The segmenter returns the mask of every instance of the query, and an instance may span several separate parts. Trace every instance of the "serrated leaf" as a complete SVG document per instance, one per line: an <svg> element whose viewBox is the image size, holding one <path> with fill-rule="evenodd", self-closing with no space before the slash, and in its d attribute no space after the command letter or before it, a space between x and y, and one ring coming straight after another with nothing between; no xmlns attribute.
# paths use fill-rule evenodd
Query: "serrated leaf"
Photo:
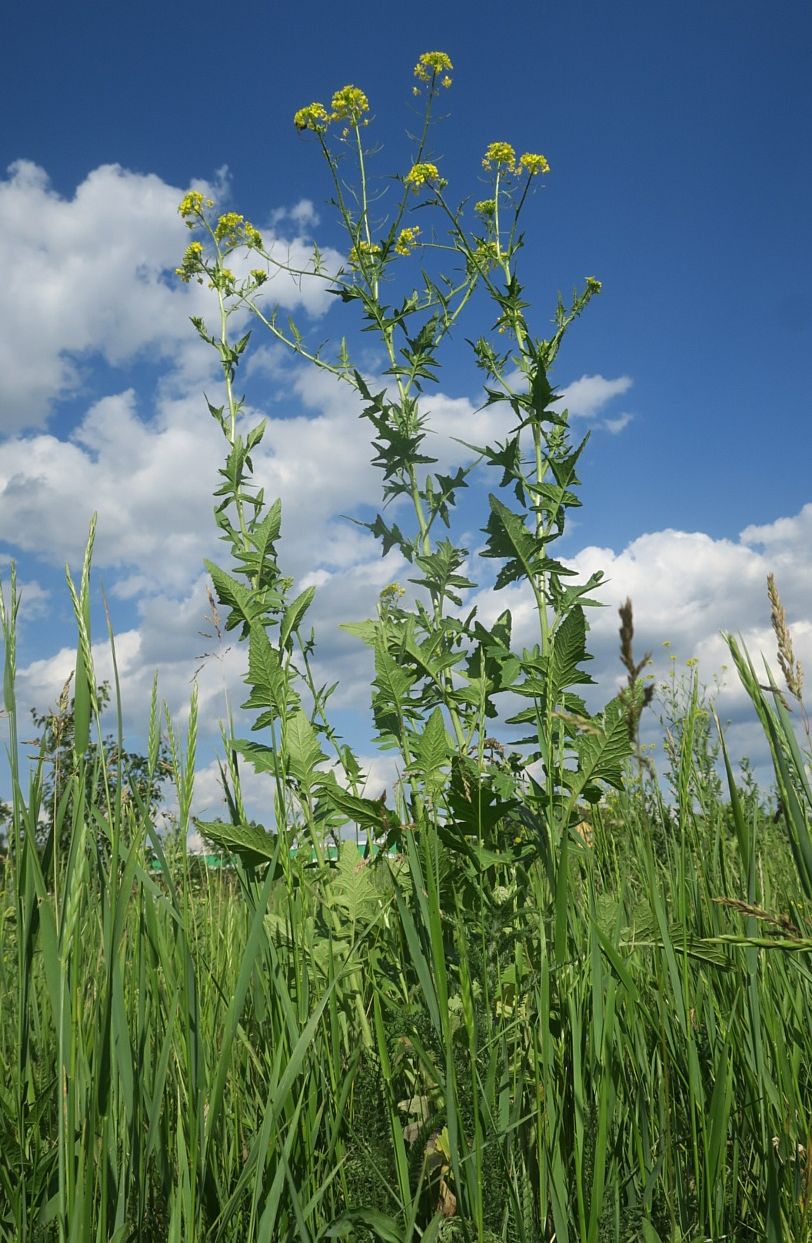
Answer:
<svg viewBox="0 0 812 1243"><path fill-rule="evenodd" d="M415 765L422 774L428 784L432 784L439 770L447 763L449 756L449 745L442 713L438 706L429 718L422 733L417 739L414 745L415 753Z"/></svg>
<svg viewBox="0 0 812 1243"><path fill-rule="evenodd" d="M323 781L319 791L320 796L330 806L341 813L364 829L378 835L389 831L393 825L397 823L396 813L386 807L384 798L370 799L355 795L340 786L330 774L332 779Z"/></svg>
<svg viewBox="0 0 812 1243"><path fill-rule="evenodd" d="M375 644L378 631L378 623L373 620L366 620L357 622L340 623L339 628L362 639L367 646L374 646Z"/></svg>
<svg viewBox="0 0 812 1243"><path fill-rule="evenodd" d="M527 528L521 515L514 513L491 493L489 499L491 514L485 532L489 537L485 548L481 553L482 557L503 559L506 563L499 572L494 586L497 591L524 577L531 581L539 569L539 559L542 555L542 546L534 534Z"/></svg>
<svg viewBox="0 0 812 1243"><path fill-rule="evenodd" d="M284 743L290 774L299 781L300 787L309 794L317 777L317 767L327 758L320 748L314 728L303 710L299 709L287 721L284 728Z"/></svg>
<svg viewBox="0 0 812 1243"><path fill-rule="evenodd" d="M292 632L296 630L315 596L316 590L315 586L310 586L300 593L286 610L281 623L280 632L280 649L285 647Z"/></svg>
<svg viewBox="0 0 812 1243"><path fill-rule="evenodd" d="M252 764L257 773L269 773L275 776L284 777L284 768L277 750L254 741L239 739L231 741L230 746Z"/></svg>
<svg viewBox="0 0 812 1243"><path fill-rule="evenodd" d="M277 651L271 644L262 623L256 622L250 626L249 649L249 667L246 681L251 687L251 694L242 706L246 708L271 708L277 717L284 716L292 694Z"/></svg>
<svg viewBox="0 0 812 1243"><path fill-rule="evenodd" d="M256 550L260 560L264 560L269 548L273 547L281 532L281 502L278 498L270 507L265 517L249 535L250 540Z"/></svg>
<svg viewBox="0 0 812 1243"><path fill-rule="evenodd" d="M590 658L586 650L586 621L583 609L576 605L564 619L552 636L548 672L549 700L553 706L558 706L561 692L569 686L577 684L592 683L592 678L578 667L580 663Z"/></svg>
<svg viewBox="0 0 812 1243"><path fill-rule="evenodd" d="M383 644L382 640L378 636L375 646L375 684L384 694L387 704L394 706L400 705L407 692L415 680L414 675L395 661Z"/></svg>
<svg viewBox="0 0 812 1243"><path fill-rule="evenodd" d="M566 774L566 781L570 791L567 810L569 814L587 788L600 781L605 782L617 788L621 788L623 764L632 751L625 705L617 697L607 705L602 719L594 723L600 725L596 731L582 734L573 739L577 755L577 768L575 772Z"/></svg>
<svg viewBox="0 0 812 1243"><path fill-rule="evenodd" d="M193 818L195 825L206 838L212 841L218 846L238 855L250 866L255 866L278 859L282 846L276 836L268 833L261 826L246 824L230 824L219 821L205 821Z"/></svg>
<svg viewBox="0 0 812 1243"><path fill-rule="evenodd" d="M204 560L204 564L212 579L219 602L232 610L224 623L226 630L234 629L237 625L243 624L243 638L251 621L253 611L250 604L251 593L249 588L208 560Z"/></svg>

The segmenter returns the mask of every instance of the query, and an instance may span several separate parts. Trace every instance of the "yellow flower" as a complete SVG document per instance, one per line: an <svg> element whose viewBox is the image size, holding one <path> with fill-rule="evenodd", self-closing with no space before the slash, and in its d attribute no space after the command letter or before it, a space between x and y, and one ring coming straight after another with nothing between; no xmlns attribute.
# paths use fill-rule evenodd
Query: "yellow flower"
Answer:
<svg viewBox="0 0 812 1243"><path fill-rule="evenodd" d="M261 269L250 269L250 275L257 285L263 284L268 278L267 272Z"/></svg>
<svg viewBox="0 0 812 1243"><path fill-rule="evenodd" d="M487 148L482 163L483 169L489 170L494 163L498 168L511 172L515 171L515 163L516 157L514 148L508 142L493 142Z"/></svg>
<svg viewBox="0 0 812 1243"><path fill-rule="evenodd" d="M217 240L222 240L227 237L230 240L236 240L239 234L241 225L244 224L244 217L234 212L229 212L221 216L218 221L214 231Z"/></svg>
<svg viewBox="0 0 812 1243"><path fill-rule="evenodd" d="M369 110L369 103L366 95L361 89L351 85L347 85L334 93L331 103L333 111L331 119L338 120L347 119L356 124L364 113Z"/></svg>
<svg viewBox="0 0 812 1243"><path fill-rule="evenodd" d="M177 275L184 283L188 283L192 277L203 270L202 256L204 247L200 241L194 241L186 249L180 266L175 269Z"/></svg>
<svg viewBox="0 0 812 1243"><path fill-rule="evenodd" d="M400 232L394 246L395 253L401 256L408 256L414 247L421 231L419 226L404 227Z"/></svg>
<svg viewBox="0 0 812 1243"><path fill-rule="evenodd" d="M547 174L550 170L550 166L545 156L541 154L523 153L519 162L521 167L525 169L531 176L539 174Z"/></svg>
<svg viewBox="0 0 812 1243"><path fill-rule="evenodd" d="M364 261L374 260L380 255L381 247L378 243L371 243L365 240L361 240L357 246L353 246L350 250L348 258L351 265L356 267L360 267Z"/></svg>
<svg viewBox="0 0 812 1243"><path fill-rule="evenodd" d="M185 194L177 208L178 212L185 220L189 228L193 228L197 218L202 216L204 208L213 206L213 200L206 198L200 191L190 191Z"/></svg>
<svg viewBox="0 0 812 1243"><path fill-rule="evenodd" d="M299 131L309 129L317 133L324 133L332 118L321 102L314 102L298 110L294 115L294 124Z"/></svg>
<svg viewBox="0 0 812 1243"><path fill-rule="evenodd" d="M479 243L468 262L468 270L485 274L499 262L499 250L494 240Z"/></svg>
<svg viewBox="0 0 812 1243"><path fill-rule="evenodd" d="M600 293L602 288L602 282L593 276L586 277L586 287L590 295Z"/></svg>
<svg viewBox="0 0 812 1243"><path fill-rule="evenodd" d="M403 180L416 192L425 184L435 182L439 189L447 185L447 181L440 177L438 167L432 163L416 163Z"/></svg>
<svg viewBox="0 0 812 1243"><path fill-rule="evenodd" d="M229 268L222 267L212 272L208 288L219 289L227 293L233 293L236 282L236 278L233 272Z"/></svg>
<svg viewBox="0 0 812 1243"><path fill-rule="evenodd" d="M494 199L489 199L476 202L474 209L476 213L484 217L491 217L495 214L496 204Z"/></svg>
<svg viewBox="0 0 812 1243"><path fill-rule="evenodd" d="M430 82L432 78L441 73L445 74L441 84L445 87L450 87L451 81L446 72L453 69L453 65L448 55L441 51L425 52L419 58L414 70L414 76L423 82Z"/></svg>

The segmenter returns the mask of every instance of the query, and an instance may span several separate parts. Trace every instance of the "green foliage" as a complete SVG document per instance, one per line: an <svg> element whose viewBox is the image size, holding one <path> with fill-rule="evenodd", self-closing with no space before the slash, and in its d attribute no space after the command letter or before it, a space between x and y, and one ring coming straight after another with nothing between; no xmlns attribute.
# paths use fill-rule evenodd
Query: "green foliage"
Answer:
<svg viewBox="0 0 812 1243"><path fill-rule="evenodd" d="M513 1243L812 1237L810 1184L812 947L808 766L773 680L766 690L733 640L730 648L772 745L785 831L782 838L746 778L737 785L728 761L728 803L710 760L715 745L698 682L671 702L671 807L643 765L633 774L634 728L647 693L637 684L593 715L585 707L589 596L601 576L577 584L553 554L577 495L579 455L550 375L565 333L600 287L591 277L567 305L559 296L551 338L533 337L517 269L520 217L545 157L493 142L484 155L493 190L474 224L449 202L429 145L431 110L452 66L445 53L426 53L415 68L427 120L387 223L373 215L363 128L368 100L352 86L295 114L324 154L350 249L341 272L326 273L318 249L302 279L323 280L381 344L388 366L381 391L354 366L345 340L332 353L264 311L253 295L279 264L251 224L189 192L180 211L196 235L178 268L182 279L209 278L220 314L217 332L193 321L222 362L225 402L208 408L227 441L214 515L230 564L207 566L230 628L248 643L247 700L257 738L224 737L228 817L197 826L234 860L233 871L203 872L156 831L151 801L163 748L155 687L145 761L126 790L121 738L88 740L106 694L93 679L89 627L91 537L74 603L78 637L72 735L61 733L63 792L44 787L41 763L23 790L15 702L17 584L0 600L12 794L9 856L0 876L0 1092L0 1240L288 1243L329 1239ZM369 798L360 762L338 735L326 711L334 688L313 681L314 632L302 632L315 592L294 590L280 568L281 508L254 486L252 456L266 425L247 427L233 387L251 334L229 337L231 316L246 309L277 341L354 389L369 427L384 500L405 499L399 526L377 517L367 527L414 570L412 599L393 583L381 593L376 616L345 624L374 656L371 706L381 748L395 751L400 775L391 793ZM473 466L440 475L426 449L431 398L449 335L475 307L494 319L499 351L481 336L472 345L488 404L505 402L516 421L507 442L474 449L497 480L485 515L483 565L496 560L495 589L517 584L536 605L537 642L517 652L508 608L488 627L463 602L479 568L453 539L454 502ZM196 758L197 694L183 744L165 719L181 841L190 825ZM46 795L66 832L48 884L35 843ZM268 826L248 819L239 776L246 760L268 779ZM247 248L261 266L239 281L225 261ZM404 217L418 200L420 217L425 244ZM417 253L424 264L417 280L399 274ZM522 707L505 721L500 697L508 692ZM363 854L344 840L358 830L368 839ZM451 252L449 277L431 265Z"/></svg>

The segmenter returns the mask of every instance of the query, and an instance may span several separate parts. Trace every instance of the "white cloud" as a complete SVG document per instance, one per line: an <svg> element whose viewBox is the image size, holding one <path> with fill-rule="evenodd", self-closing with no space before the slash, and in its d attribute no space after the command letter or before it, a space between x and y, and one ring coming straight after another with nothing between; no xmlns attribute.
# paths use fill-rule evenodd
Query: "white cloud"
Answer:
<svg viewBox="0 0 812 1243"><path fill-rule="evenodd" d="M599 374L589 375L585 374L565 387L562 391L560 406L568 409L571 416L583 418L594 418L617 396L624 394L632 387L633 381L629 376L621 376L611 380Z"/></svg>
<svg viewBox="0 0 812 1243"><path fill-rule="evenodd" d="M625 412L614 418L607 418L602 425L612 434L617 434L624 430L631 422L635 417L632 413Z"/></svg>
<svg viewBox="0 0 812 1243"><path fill-rule="evenodd" d="M0 185L0 319L5 327L0 342L0 434L43 426L56 399L81 389L83 372L95 354L116 367L145 354L174 366L177 355L198 348L190 338L189 315L206 315L211 309L209 291L194 282L184 287L173 275L189 236L176 210L182 191L154 175L134 173L112 163L92 170L69 199L55 192L44 169L24 159L11 165ZM263 290L263 305L279 304L317 316L333 305L323 280L296 281L277 274ZM285 237L271 226L265 237L274 254L305 270L311 265L312 249L300 232L316 221L312 206L303 200L286 213L294 235ZM195 184L216 199L228 191L223 176L215 184ZM337 267L342 257L327 247L321 255L329 271Z"/></svg>
<svg viewBox="0 0 812 1243"><path fill-rule="evenodd" d="M202 559L226 560L210 512L225 443L200 394L220 388L215 356L189 330L188 315L210 313L210 292L168 278L189 236L175 210L181 191L154 176L131 173L113 164L92 171L68 200L55 193L42 169L21 161L0 184L0 314L7 328L0 345L0 433L7 435L0 457L0 527L13 550L51 564L80 566L91 509L99 511L95 564L125 622L117 642L127 727L145 730L154 668L174 718L183 721L200 652L207 605ZM331 705L364 713L369 706L369 653L337 625L373 615L379 590L404 569L396 552L383 561L370 534L340 518L362 504L379 506L381 474L370 465L369 438L354 391L324 373L292 364L278 346L265 342L248 355L245 377L269 383L267 436L254 454L255 481L284 505L280 559L283 572L319 588L307 623L317 627L316 682L341 681ZM707 678L727 659L720 630L742 631L753 646L774 653L764 581L775 570L803 663L812 662L812 584L807 567L812 521L812 503L798 514L744 530L738 540L720 540L703 533L667 530L642 534L622 549L586 546L570 562L583 577L600 567L610 580L600 594L610 607L590 612L595 660L591 668L609 692L622 675L617 658L617 606L629 594L634 602L638 654L649 648L661 656L667 638L681 659L698 655ZM470 398L437 393L424 399L432 430L425 446L443 470L471 459L459 440L482 444L506 439L515 420L507 407L478 408ZM91 404L67 440L40 430L55 399L82 386L82 369L97 355L116 367L146 352L156 355L162 372L154 394L125 388ZM201 737L215 738L228 695L240 721L245 654L232 635L230 645L200 671ZM584 374L563 389L562 401L574 417L597 420L612 434L629 424L632 414L606 415L610 403L631 389L632 378ZM54 651L18 671L22 701L41 708L54 701L75 660L75 649L53 642ZM305 233L319 222L311 202L303 201L267 215L266 239L304 267L311 257ZM536 642L536 619L526 591L478 592L483 619L512 608L516 646ZM308 315L321 315L333 302L321 281L306 282L301 289L277 279L266 286L266 303L277 297ZM24 620L42 616L47 596L25 566ZM744 696L729 679L719 704L735 715L739 736L747 735ZM99 677L111 675L105 643L96 650ZM222 175L214 194L227 192Z"/></svg>
<svg viewBox="0 0 812 1243"><path fill-rule="evenodd" d="M760 528L747 528L737 540L715 539L705 533L668 530L643 534L620 550L590 545L564 561L583 580L598 569L607 575L603 586L591 594L608 607L588 610L589 648L595 658L587 668L599 685L587 695L596 708L619 689L626 676L619 659L618 608L628 596L633 600L636 658L650 650L658 682L669 676L674 654L677 668L684 671L687 659L698 658L700 679L709 686L719 678L718 710L722 721L732 720L729 742L734 755L749 754L768 778L766 743L759 729L753 727L754 711L738 680L722 632L740 635L760 671L763 654L781 682L766 590L767 573L775 571L793 635L795 653L805 668L812 668L812 580L808 572L808 529L812 506L805 506L801 513ZM538 624L532 595L522 586L511 586L499 592L482 591L474 598L481 620L491 624L506 607L512 611L514 648L538 643ZM767 552L757 551L755 544L767 545Z"/></svg>

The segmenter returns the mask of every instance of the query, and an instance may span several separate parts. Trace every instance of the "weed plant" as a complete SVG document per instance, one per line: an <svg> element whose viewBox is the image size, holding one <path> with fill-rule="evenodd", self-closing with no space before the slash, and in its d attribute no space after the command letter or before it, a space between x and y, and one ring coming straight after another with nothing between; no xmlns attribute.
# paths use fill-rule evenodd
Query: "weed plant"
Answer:
<svg viewBox="0 0 812 1243"><path fill-rule="evenodd" d="M634 654L631 605L621 611L621 653L629 683L600 713L586 710L587 612L601 576L580 584L554 553L577 495L580 454L550 375L565 334L601 286L594 278L555 308L551 336L534 336L519 274L523 217L548 160L495 141L483 152L490 196L474 206L454 199L432 151L432 114L452 80L449 57L430 51L414 69L425 122L384 219L366 141L369 101L352 85L295 113L295 123L323 156L346 241L346 265L329 272L318 250L295 278L322 282L381 344L387 369L377 385L352 360L348 345L316 347L300 327L268 312L260 291L272 275L291 271L249 222L190 191L179 207L193 235L178 273L212 286L215 320L193 322L223 363L224 402L208 405L227 442L214 516L231 560L208 568L227 624L247 645L251 738L227 737L222 769L229 816L197 827L234 859L234 870L208 873L166 849L147 797L167 745L184 838L191 824L197 737L195 696L185 739L177 738L154 689L145 772L134 782L107 760L92 660L89 601L93 529L74 600L78 636L71 746L57 807L44 807L44 754L26 779L20 767L14 686L17 597L13 571L3 611L4 683L13 800L0 910L0 1238L25 1242L426 1240L583 1243L811 1239L812 869L809 766L782 691L730 637L731 656L765 728L775 766L781 821L775 824L746 773L737 783L719 730L725 790L709 758L716 743L695 673L670 734L668 801L638 750L638 723L649 696ZM314 681L315 633L303 629L316 589L296 593L281 567L282 506L254 486L252 457L266 426L250 423L235 383L251 334L230 331L247 316L299 359L328 373L359 397L386 503L398 500L397 523L380 513L363 526L408 563L414 593L385 588L374 617L346 624L375 660L370 700L380 748L396 756L400 777L390 796L365 797L362 765L328 719L331 688ZM451 332L488 314L494 333L471 340L487 404L506 403L515 423L505 443L468 446L476 458L444 475L427 451L431 401ZM495 590L520 583L536 605L534 646L517 651L509 608L489 627L464 603L479 561L450 537L456 498L478 466L493 472L480 557L496 566ZM245 762L268 776L268 826L249 822L240 786ZM788 689L800 707L801 683L785 618L773 604ZM52 824L48 867L37 843L42 821ZM360 859L353 835L371 843Z"/></svg>

